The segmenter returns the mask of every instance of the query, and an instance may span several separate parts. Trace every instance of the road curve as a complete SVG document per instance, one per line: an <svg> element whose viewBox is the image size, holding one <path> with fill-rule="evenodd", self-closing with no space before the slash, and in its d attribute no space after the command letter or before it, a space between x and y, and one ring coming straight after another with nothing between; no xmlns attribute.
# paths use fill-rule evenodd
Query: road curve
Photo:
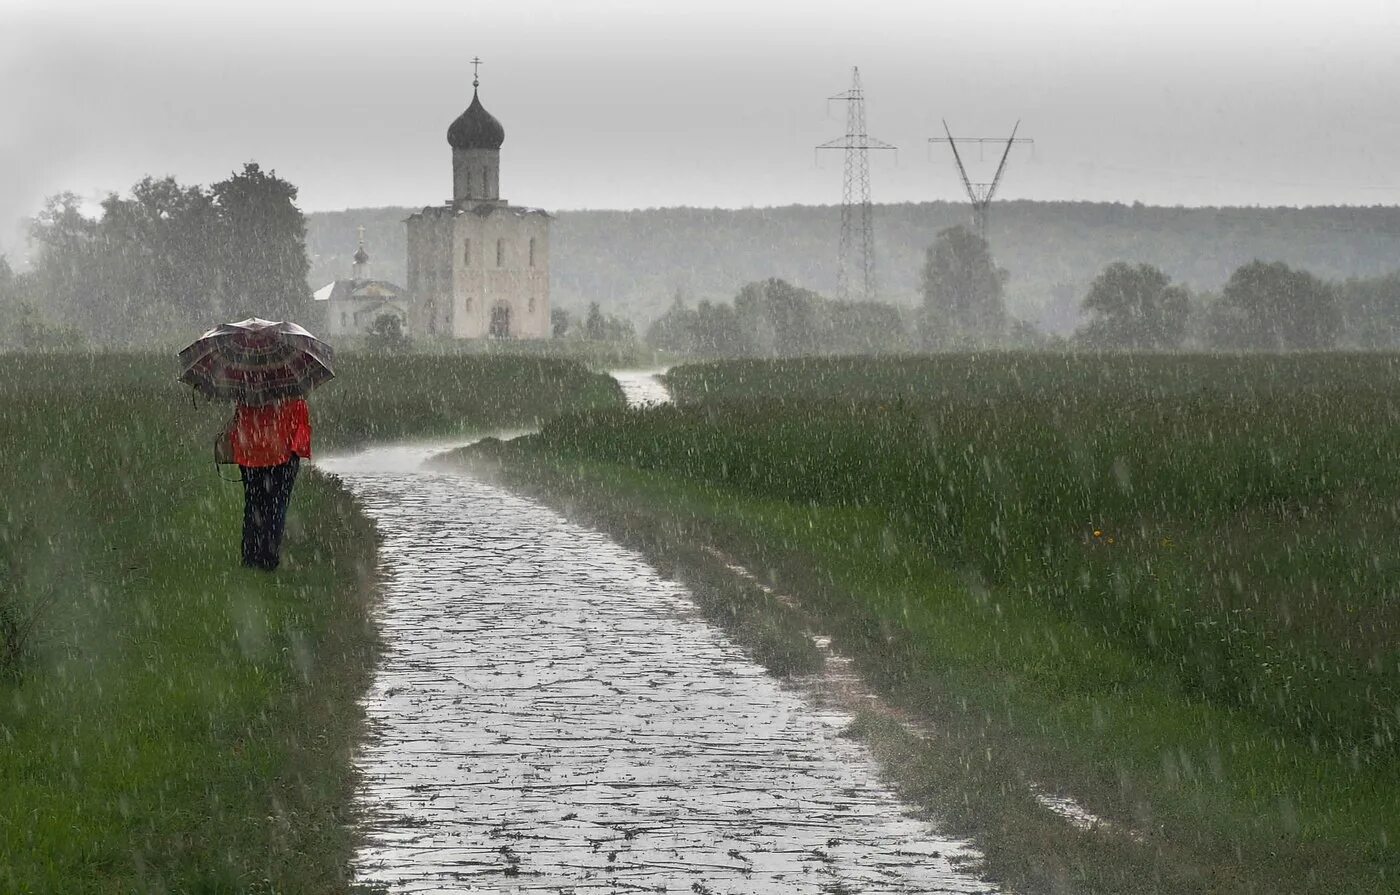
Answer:
<svg viewBox="0 0 1400 895"><path fill-rule="evenodd" d="M386 646L365 704L371 731L358 759L363 841L354 865L356 882L370 891L456 893L504 892L875 893L991 892L973 871L979 856L965 841L945 838L898 801L861 745L839 734L850 718L815 706L767 675L695 611L682 586L662 578L637 555L535 503L465 476L418 468L438 447L397 447L320 461L359 497L383 534L384 593L377 617Z"/></svg>

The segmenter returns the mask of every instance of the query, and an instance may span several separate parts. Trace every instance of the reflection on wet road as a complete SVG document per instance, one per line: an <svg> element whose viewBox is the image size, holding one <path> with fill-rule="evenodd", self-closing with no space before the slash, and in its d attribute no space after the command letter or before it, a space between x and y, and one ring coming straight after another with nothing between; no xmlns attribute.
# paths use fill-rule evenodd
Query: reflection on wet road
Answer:
<svg viewBox="0 0 1400 895"><path fill-rule="evenodd" d="M663 368L643 370L616 371L612 374L619 384L629 406L638 407L670 403L670 394L666 387L657 377L665 372Z"/></svg>
<svg viewBox="0 0 1400 895"><path fill-rule="evenodd" d="M726 893L985 892L989 887L958 866L978 857L964 842L941 838L903 807L880 781L864 747L838 735L849 718L813 707L769 677L695 613L681 586L661 578L636 555L534 503L463 476L413 468L431 449L382 449L323 464L358 494L384 534L385 593L378 617L387 646L366 704L372 730L358 762L364 777L359 798L367 820L355 869L357 883L394 892L663 892Z"/></svg>

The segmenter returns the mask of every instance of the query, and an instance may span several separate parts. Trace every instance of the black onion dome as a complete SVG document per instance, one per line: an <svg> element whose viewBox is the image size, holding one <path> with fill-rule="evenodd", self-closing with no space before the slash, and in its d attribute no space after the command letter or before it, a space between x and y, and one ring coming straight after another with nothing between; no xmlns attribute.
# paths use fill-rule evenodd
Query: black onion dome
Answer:
<svg viewBox="0 0 1400 895"><path fill-rule="evenodd" d="M361 245L353 256L353 260L358 263L362 264L369 261L369 256L363 247Z"/></svg>
<svg viewBox="0 0 1400 895"><path fill-rule="evenodd" d="M447 138L451 148L460 150L479 149L499 150L505 138L504 128L497 119L484 109L475 90L473 100L468 108L448 127Z"/></svg>

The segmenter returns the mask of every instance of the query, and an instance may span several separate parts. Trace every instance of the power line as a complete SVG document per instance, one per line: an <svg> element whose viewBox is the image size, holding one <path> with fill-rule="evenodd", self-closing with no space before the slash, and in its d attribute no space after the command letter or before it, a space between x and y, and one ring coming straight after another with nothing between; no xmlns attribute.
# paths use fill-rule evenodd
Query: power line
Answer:
<svg viewBox="0 0 1400 895"><path fill-rule="evenodd" d="M816 146L816 150L845 150L845 162L838 267L838 295L843 301L851 298L849 264L858 244L859 248L863 300L873 301L877 295L868 150L896 150L893 145L867 135L864 97L858 67L853 67L852 86L848 91L829 97L829 101L838 100L847 102L847 126L845 136Z"/></svg>
<svg viewBox="0 0 1400 895"><path fill-rule="evenodd" d="M943 124L946 138L929 138L929 143L947 143L951 148L956 165L973 210L974 227L981 238L985 241L987 237L987 220L989 208L1006 169L1012 147L1017 144L1033 144L1033 139L1016 137L1020 122L1016 123L1010 137L1005 140L1005 147L992 181L984 183L973 182L968 175L958 149L958 143L975 143L981 145L990 143L999 144L1003 142L1002 138L977 137L973 138L954 138L945 120Z"/></svg>

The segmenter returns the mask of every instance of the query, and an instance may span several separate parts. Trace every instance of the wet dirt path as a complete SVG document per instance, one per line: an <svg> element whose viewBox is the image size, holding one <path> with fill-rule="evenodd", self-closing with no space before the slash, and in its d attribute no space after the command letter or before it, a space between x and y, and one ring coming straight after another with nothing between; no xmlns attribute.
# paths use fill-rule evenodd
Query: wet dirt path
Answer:
<svg viewBox="0 0 1400 895"><path fill-rule="evenodd" d="M699 616L680 585L663 579L639 556L533 502L461 475L417 468L437 447L375 449L352 457L321 461L359 496L384 535L385 590L378 617L386 646L366 703L371 733L358 761L364 779L358 798L368 820L354 869L359 885L390 892L513 892L867 893L991 891L966 866L978 856L965 842L938 837L928 823L910 814L882 782L866 749L839 734L850 718L815 706L774 680Z"/></svg>

